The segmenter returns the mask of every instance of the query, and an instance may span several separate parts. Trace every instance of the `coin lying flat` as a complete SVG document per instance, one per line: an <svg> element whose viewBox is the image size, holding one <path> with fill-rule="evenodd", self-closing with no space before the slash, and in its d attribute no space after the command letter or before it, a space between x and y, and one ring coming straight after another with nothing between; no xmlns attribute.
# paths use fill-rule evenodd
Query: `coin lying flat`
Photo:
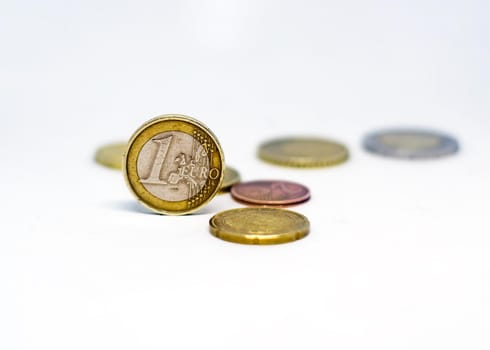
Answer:
<svg viewBox="0 0 490 350"><path fill-rule="evenodd" d="M275 208L244 208L228 210L217 214L210 219L210 231L214 236L227 241L246 244L276 244L289 242L303 238L309 233L310 225L308 219L304 216L298 213L287 210Z"/></svg>
<svg viewBox="0 0 490 350"><path fill-rule="evenodd" d="M220 191L225 191L227 190L232 186L239 182L240 182L240 175L237 170L231 167L227 166L226 165L224 172L224 177Z"/></svg>
<svg viewBox="0 0 490 350"><path fill-rule="evenodd" d="M96 150L95 157L95 161L99 164L111 168L119 170L122 168L122 162L124 153L127 147L127 142L116 142L118 143L113 143L101 146Z"/></svg>
<svg viewBox="0 0 490 350"><path fill-rule="evenodd" d="M369 134L365 137L363 144L365 149L370 152L381 155L392 157L408 159L414 159L433 158L440 157L456 153L459 148L458 142L450 136L432 131L417 129L395 129L379 131Z"/></svg>
<svg viewBox="0 0 490 350"><path fill-rule="evenodd" d="M164 115L149 121L139 128L130 139L123 165L124 176L131 191L143 205L159 213L176 215L189 213L197 210L209 202L220 188L224 173L224 156L217 138L204 124L190 117L182 115Z"/></svg>
<svg viewBox="0 0 490 350"><path fill-rule="evenodd" d="M307 201L310 197L310 192L308 188L300 184L292 182L279 180L261 180L257 181L243 182L233 186L231 189L231 196L237 200L253 204L273 206L289 205Z"/></svg>
<svg viewBox="0 0 490 350"><path fill-rule="evenodd" d="M319 138L280 138L263 143L259 146L258 155L262 160L279 165L295 167L320 167L340 164L348 159L348 151L345 146L330 140Z"/></svg>

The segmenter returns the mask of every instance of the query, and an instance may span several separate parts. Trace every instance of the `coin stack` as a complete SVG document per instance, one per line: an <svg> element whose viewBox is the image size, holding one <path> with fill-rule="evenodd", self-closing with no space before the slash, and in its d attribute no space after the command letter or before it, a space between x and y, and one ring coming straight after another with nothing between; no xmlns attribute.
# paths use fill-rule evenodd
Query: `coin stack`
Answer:
<svg viewBox="0 0 490 350"><path fill-rule="evenodd" d="M225 165L224 155L218 140L211 130L200 121L184 115L173 114L160 116L149 121L138 128L129 141L110 144L100 147L94 156L97 163L115 169L122 169L129 189L140 203L151 210L164 215L184 215L198 210L211 201L216 194L229 192L236 201L250 207L227 210L216 214L209 220L209 230L214 236L227 241L246 244L274 244L290 242L306 237L311 229L307 217L282 207L307 202L311 195L309 189L304 185L286 180L272 180L262 179L241 183L239 171ZM414 160L441 157L456 153L459 148L457 140L450 136L433 131L409 128L384 130L371 133L364 138L363 146L368 152L389 157ZM297 137L275 139L260 144L257 156L264 161L275 165L299 168L309 168L326 167L341 164L349 158L348 149L340 143L329 139Z"/></svg>

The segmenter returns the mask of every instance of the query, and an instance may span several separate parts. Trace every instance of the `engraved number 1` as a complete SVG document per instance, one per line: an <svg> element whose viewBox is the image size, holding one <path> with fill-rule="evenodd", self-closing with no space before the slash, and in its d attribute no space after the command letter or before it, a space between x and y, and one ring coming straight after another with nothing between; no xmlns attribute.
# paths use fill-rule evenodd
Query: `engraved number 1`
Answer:
<svg viewBox="0 0 490 350"><path fill-rule="evenodd" d="M168 152L169 146L173 136L171 136L161 139L152 139L153 142L158 143L159 147L154 159L150 174L146 179L142 179L141 182L146 183L159 183L166 184L166 182L160 179L160 173L167 154Z"/></svg>

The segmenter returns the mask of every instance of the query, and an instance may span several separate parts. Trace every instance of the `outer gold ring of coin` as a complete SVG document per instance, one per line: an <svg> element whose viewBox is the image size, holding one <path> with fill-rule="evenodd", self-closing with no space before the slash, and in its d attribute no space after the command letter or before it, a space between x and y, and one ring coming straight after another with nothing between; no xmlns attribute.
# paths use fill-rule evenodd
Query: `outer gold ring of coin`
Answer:
<svg viewBox="0 0 490 350"><path fill-rule="evenodd" d="M264 143L259 146L258 157L267 162L278 165L294 167L320 167L336 165L345 162L349 156L348 149L343 145L328 139L303 137L292 137L286 138L275 139Z"/></svg>
<svg viewBox="0 0 490 350"><path fill-rule="evenodd" d="M127 142L119 142L117 143L113 143L101 146L96 150L95 157L95 161L100 164L107 167L119 170L122 168L123 155L126 150L127 146Z"/></svg>
<svg viewBox="0 0 490 350"><path fill-rule="evenodd" d="M305 216L293 211L275 208L261 208L246 208L234 209L221 212L213 216L210 220L210 232L215 236L221 239L235 243L250 244L279 244L294 241L303 238L309 233L310 225L308 220Z"/></svg>
<svg viewBox="0 0 490 350"><path fill-rule="evenodd" d="M144 124L134 133L129 142L123 164L123 171L128 187L141 204L158 213L173 215L179 215L193 212L204 206L213 198L220 188L224 174L224 155L216 136L202 123L195 119L184 115L170 114L157 117Z"/></svg>

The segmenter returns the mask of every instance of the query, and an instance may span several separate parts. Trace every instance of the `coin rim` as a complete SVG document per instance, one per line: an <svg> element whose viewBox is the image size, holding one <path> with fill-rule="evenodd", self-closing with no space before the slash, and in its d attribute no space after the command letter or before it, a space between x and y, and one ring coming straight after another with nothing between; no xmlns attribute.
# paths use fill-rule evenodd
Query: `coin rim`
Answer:
<svg viewBox="0 0 490 350"><path fill-rule="evenodd" d="M364 138L362 144L364 149L370 153L396 159L413 160L435 159L456 154L460 148L458 140L454 137L448 134L428 129L412 128L394 128L392 129L384 129L368 133ZM379 142L381 136L393 134L397 134L397 133L421 135L427 135L441 139L441 144L434 148L428 148L421 151L416 151L408 154L402 152L398 149L385 144L386 143Z"/></svg>
<svg viewBox="0 0 490 350"><path fill-rule="evenodd" d="M251 245L269 245L287 243L299 240L307 236L310 232L310 223L307 217L297 212L280 208L266 207L254 207L250 208L237 208L219 212L209 219L209 231L214 236L225 241L236 243ZM263 211L287 212L297 216L302 221L303 227L294 231L263 236L252 234L234 232L220 228L215 223L216 217L225 215L230 212L249 211Z"/></svg>
<svg viewBox="0 0 490 350"><path fill-rule="evenodd" d="M130 191L143 206L157 213L169 215L183 215L195 212L203 207L210 202L219 191L224 177L224 171L225 163L224 154L220 144L215 135L207 126L195 118L181 114L165 114L152 118L139 127L133 134L129 140L123 160L123 165L122 169L126 184ZM128 166L130 151L134 141L138 138L140 134L148 128L158 123L168 121L178 121L191 124L207 133L215 144L218 151L221 164L221 169L219 181L214 191L209 195L207 199L197 206L193 208L186 210L173 211L160 208L154 206L141 199L140 197L133 187L128 172ZM161 200L163 200L155 196L150 192L148 191L152 196ZM136 164L138 159L133 159ZM140 149L136 157L139 156Z"/></svg>
<svg viewBox="0 0 490 350"><path fill-rule="evenodd" d="M262 205L274 207L275 206L284 206L296 204L303 203L307 201L311 198L311 194L310 189L306 186L302 184L296 182L285 180L253 180L239 183L232 186L230 192L232 197L237 201L252 204ZM241 186L257 182L271 182L269 183L279 182L297 185L305 189L307 193L301 197L294 199L277 201L277 200L272 203L269 201L267 202L262 200L244 196L237 194L235 189Z"/></svg>
<svg viewBox="0 0 490 350"><path fill-rule="evenodd" d="M303 168L313 168L333 166L341 164L347 161L350 156L347 146L335 140L318 137L284 137L269 140L264 142L259 145L257 153L258 157L264 161L272 164L290 167ZM273 143L284 142L292 142L300 141L318 141L331 144L339 148L342 153L338 158L331 158L325 157L321 159L314 159L307 157L298 157L272 153L264 150L265 147Z"/></svg>

